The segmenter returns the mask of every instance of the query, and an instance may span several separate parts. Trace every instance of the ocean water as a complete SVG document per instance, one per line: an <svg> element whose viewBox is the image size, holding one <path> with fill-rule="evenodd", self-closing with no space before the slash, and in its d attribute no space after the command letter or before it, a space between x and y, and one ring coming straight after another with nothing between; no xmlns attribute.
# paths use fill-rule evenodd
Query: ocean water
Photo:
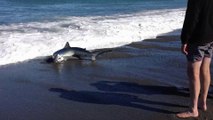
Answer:
<svg viewBox="0 0 213 120"><path fill-rule="evenodd" d="M187 0L1 0L0 5L0 65L2 65L19 62L39 57L51 55L57 50L63 47L68 41L72 47L82 47L91 50L102 48L109 48L121 46L132 42L139 41L149 38L154 38L158 35L165 34L181 28L183 23Z"/></svg>

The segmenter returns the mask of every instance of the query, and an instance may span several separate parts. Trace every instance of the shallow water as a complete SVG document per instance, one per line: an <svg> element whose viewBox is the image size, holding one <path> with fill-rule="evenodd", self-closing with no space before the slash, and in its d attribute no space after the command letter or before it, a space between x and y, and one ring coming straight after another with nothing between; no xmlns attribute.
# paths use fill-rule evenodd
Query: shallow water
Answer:
<svg viewBox="0 0 213 120"><path fill-rule="evenodd" d="M42 56L50 55L57 50L62 48L66 42L70 42L70 45L76 47L81 47L89 49L89 50L103 48L109 48L121 46L136 41L140 41L149 38L153 38L160 34L166 33L182 27L186 2L185 0L136 0L132 1L128 0L106 1L107 0L95 1L90 0L84 1L65 0L61 1L57 0L40 1L34 0L0 0L0 48L1 46L0 55L0 65L14 63L31 59Z"/></svg>

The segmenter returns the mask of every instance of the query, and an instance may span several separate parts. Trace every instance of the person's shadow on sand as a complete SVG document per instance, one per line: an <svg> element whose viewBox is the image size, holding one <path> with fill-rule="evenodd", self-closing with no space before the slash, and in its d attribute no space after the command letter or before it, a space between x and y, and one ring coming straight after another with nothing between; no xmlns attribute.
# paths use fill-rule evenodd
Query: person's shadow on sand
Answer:
<svg viewBox="0 0 213 120"><path fill-rule="evenodd" d="M124 82L100 81L99 82L91 84L91 85L95 87L99 90L107 92L111 92L128 93L144 94L149 95L154 95L158 94L163 95L173 95L185 97L189 97L189 89L187 88L178 88L169 86L165 86L147 85L141 85L134 83ZM213 98L213 94L212 96L213 91L209 91L208 98ZM212 84L211 87L213 87Z"/></svg>
<svg viewBox="0 0 213 120"><path fill-rule="evenodd" d="M190 96L189 95L189 90L186 88L179 88L167 86L163 86L149 85L142 85L134 83L124 82L105 81L99 81L99 82L91 84L91 85L95 87L99 90L107 92L111 92L128 93L133 93L140 94L153 95L157 94L166 95L176 95L186 97Z"/></svg>
<svg viewBox="0 0 213 120"><path fill-rule="evenodd" d="M59 88L51 88L50 91L60 93L60 97L66 99L79 102L96 104L109 105L117 105L121 106L137 108L146 110L151 111L169 114L173 114L176 113L171 111L158 108L152 107L152 105L161 105L165 106L182 107L187 107L185 106L181 106L174 104L162 102L157 102L143 99L139 98L136 96L127 94L115 93L101 92L87 91L83 91L67 90ZM151 105L146 105L149 104Z"/></svg>

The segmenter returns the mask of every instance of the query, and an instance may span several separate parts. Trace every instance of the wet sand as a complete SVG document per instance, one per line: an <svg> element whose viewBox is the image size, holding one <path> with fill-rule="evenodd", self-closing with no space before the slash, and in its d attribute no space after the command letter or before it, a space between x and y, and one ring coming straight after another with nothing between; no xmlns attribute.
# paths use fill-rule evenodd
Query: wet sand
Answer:
<svg viewBox="0 0 213 120"><path fill-rule="evenodd" d="M71 60L63 64L46 64L44 58L36 59L20 63L7 65L0 67L0 120L178 120L174 114L187 109L189 97L189 92L187 88L188 84L185 67L186 67L185 57L180 53L179 48L180 43L178 36L162 36L155 39L146 40L141 42L133 43L129 45L113 49L109 52L98 57L96 62L75 60ZM208 102L208 112L201 112L199 120L213 120L213 84L211 87Z"/></svg>

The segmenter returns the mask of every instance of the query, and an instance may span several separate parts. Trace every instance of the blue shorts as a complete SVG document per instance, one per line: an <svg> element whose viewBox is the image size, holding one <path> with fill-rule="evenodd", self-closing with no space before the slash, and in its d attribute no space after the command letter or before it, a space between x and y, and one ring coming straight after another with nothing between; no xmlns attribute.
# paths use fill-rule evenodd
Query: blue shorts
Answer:
<svg viewBox="0 0 213 120"><path fill-rule="evenodd" d="M189 44L187 49L188 49L187 61L188 60L190 62L202 61L204 57L212 58L213 54L213 42L203 45L199 45L199 46L197 45Z"/></svg>

